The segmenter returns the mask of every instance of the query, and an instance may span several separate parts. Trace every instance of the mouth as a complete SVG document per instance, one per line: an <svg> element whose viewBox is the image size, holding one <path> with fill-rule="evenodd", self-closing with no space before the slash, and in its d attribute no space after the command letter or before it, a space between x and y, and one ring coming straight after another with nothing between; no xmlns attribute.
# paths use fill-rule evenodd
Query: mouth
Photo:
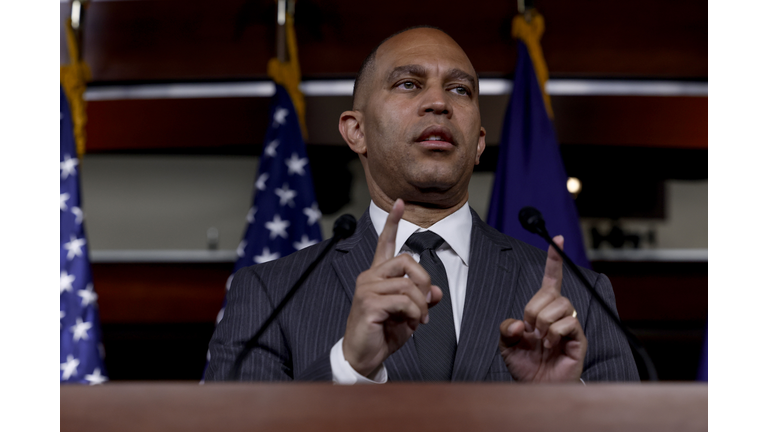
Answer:
<svg viewBox="0 0 768 432"><path fill-rule="evenodd" d="M414 140L420 144L428 150L443 151L451 149L455 144L450 130L444 127L434 125L436 126L431 126L426 129Z"/></svg>

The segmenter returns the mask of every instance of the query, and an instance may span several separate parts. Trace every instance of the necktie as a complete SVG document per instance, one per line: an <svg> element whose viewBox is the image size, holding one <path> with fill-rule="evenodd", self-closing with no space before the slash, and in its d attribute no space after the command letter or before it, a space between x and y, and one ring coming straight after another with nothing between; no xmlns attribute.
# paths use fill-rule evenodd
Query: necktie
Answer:
<svg viewBox="0 0 768 432"><path fill-rule="evenodd" d="M450 381L457 347L450 293L447 276L444 265L434 251L444 243L444 239L431 231L415 232L405 243L413 251L420 255L420 264L429 273L433 285L440 287L443 293L441 301L429 311L430 320L428 324L421 324L415 333L414 337L422 375L426 381Z"/></svg>

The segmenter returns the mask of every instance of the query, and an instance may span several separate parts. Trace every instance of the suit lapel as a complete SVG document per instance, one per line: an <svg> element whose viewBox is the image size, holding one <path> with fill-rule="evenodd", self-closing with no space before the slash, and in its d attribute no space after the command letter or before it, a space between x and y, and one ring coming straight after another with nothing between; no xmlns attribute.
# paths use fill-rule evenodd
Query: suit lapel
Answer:
<svg viewBox="0 0 768 432"><path fill-rule="evenodd" d="M374 255L377 241L377 237L369 216L367 210L363 216L359 219L355 233L349 238L341 241L336 245L336 250L343 253L332 261L332 264L341 284L351 303L355 290L355 283L359 274L369 269Z"/></svg>
<svg viewBox="0 0 768 432"><path fill-rule="evenodd" d="M512 243L502 235L488 226L472 211L473 221L467 289L461 326L460 341L457 350L452 379L454 381L481 381L486 377L494 357L498 354L499 326L503 320L509 317L520 265L513 258Z"/></svg>
<svg viewBox="0 0 768 432"><path fill-rule="evenodd" d="M342 253L339 257L333 260L332 264L341 284L351 303L354 296L356 281L359 274L369 269L374 255L378 239L367 210L359 221L354 235L347 239L342 241L336 246L336 250ZM413 337L406 344L388 358L385 362L390 379L396 381L406 380L411 381L421 381L421 377Z"/></svg>

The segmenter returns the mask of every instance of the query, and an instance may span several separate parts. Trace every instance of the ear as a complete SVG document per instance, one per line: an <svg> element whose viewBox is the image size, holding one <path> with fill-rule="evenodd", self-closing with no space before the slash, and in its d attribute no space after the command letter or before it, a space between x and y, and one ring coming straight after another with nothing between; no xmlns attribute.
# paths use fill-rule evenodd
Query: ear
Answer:
<svg viewBox="0 0 768 432"><path fill-rule="evenodd" d="M346 111L341 114L339 121L339 129L340 133L347 144L352 150L360 155L365 155L367 152L367 148L365 142L365 138L362 126L363 114L359 111Z"/></svg>
<svg viewBox="0 0 768 432"><path fill-rule="evenodd" d="M485 129L481 126L480 132L479 139L478 137L477 151L476 156L475 165L478 165L480 160L480 156L481 156L485 149L486 145L485 141L486 133Z"/></svg>

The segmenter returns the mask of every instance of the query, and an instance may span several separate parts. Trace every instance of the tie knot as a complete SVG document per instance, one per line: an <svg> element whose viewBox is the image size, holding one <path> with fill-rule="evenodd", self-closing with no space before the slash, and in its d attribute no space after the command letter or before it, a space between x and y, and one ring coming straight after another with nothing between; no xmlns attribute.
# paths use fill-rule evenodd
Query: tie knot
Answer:
<svg viewBox="0 0 768 432"><path fill-rule="evenodd" d="M421 255L424 250L435 250L442 245L445 241L442 237L435 233L430 231L422 231L411 235L405 243L411 250Z"/></svg>

